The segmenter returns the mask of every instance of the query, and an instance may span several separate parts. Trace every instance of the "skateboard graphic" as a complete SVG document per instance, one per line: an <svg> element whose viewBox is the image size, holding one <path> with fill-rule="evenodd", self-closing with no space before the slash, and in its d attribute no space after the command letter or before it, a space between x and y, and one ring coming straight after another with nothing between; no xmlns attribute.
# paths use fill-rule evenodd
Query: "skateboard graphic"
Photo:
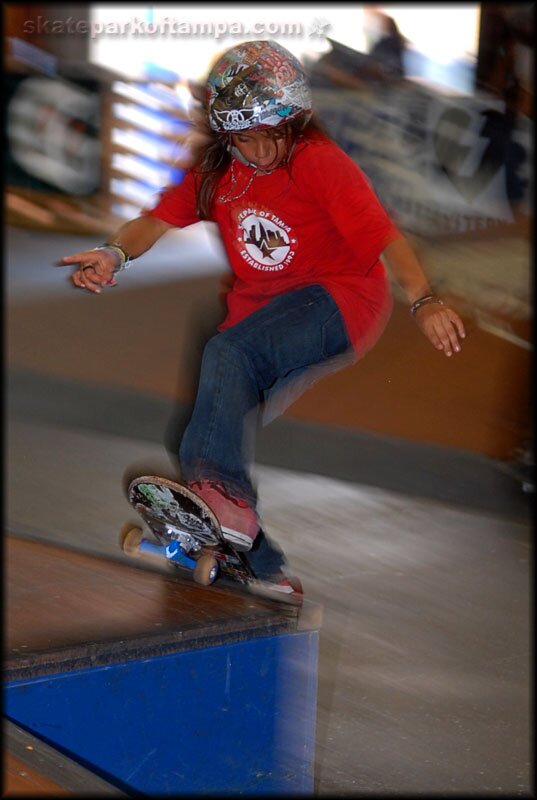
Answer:
<svg viewBox="0 0 537 800"><path fill-rule="evenodd" d="M221 575L239 583L249 585L256 581L256 576L244 557L223 536L218 520L203 500L185 486L165 478L154 476L140 476L131 481L127 490L128 501L144 520L157 542L154 542L144 536L141 528L133 526L123 531L121 544L124 552L132 556L159 557L178 567L185 567L192 570L194 582L207 587Z"/></svg>

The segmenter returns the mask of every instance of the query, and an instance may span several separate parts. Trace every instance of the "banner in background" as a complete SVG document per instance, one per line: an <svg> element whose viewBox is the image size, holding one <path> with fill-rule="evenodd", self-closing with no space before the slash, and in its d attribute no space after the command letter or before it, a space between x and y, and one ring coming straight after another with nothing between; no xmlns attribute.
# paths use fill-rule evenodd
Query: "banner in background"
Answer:
<svg viewBox="0 0 537 800"><path fill-rule="evenodd" d="M512 129L505 116L502 103L492 98L441 95L416 83L407 82L396 87L380 86L362 91L333 88L313 88L314 104L321 122L334 139L366 173L382 203L402 229L424 236L456 234L492 227L500 223L512 223L518 210L529 214L531 167L532 122L521 115Z"/></svg>

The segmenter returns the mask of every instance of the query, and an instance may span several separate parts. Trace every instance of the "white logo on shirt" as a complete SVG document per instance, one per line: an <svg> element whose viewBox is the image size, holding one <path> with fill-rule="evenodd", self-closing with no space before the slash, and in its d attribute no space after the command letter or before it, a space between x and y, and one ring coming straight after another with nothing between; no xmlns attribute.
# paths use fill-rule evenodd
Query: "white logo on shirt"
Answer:
<svg viewBox="0 0 537 800"><path fill-rule="evenodd" d="M291 246L297 242L288 235L292 229L270 212L257 211L249 207L239 215L239 242L245 246L240 253L250 266L256 269L264 271L280 271L286 268L293 258L295 253Z"/></svg>

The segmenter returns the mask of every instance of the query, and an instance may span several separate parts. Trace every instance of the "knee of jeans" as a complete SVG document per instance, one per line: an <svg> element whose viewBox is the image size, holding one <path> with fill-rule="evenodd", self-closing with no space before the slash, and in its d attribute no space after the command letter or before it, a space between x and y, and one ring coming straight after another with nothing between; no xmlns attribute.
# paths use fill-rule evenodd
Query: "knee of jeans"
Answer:
<svg viewBox="0 0 537 800"><path fill-rule="evenodd" d="M211 338L206 344L203 356L202 367L206 378L216 374L217 368L223 364L228 368L240 365L249 359L247 354L240 346L240 342L236 341L229 335L227 330Z"/></svg>
<svg viewBox="0 0 537 800"><path fill-rule="evenodd" d="M322 352L324 358L329 358L340 354L346 351L351 347L350 342L342 316L339 310L336 310L324 324L322 328Z"/></svg>

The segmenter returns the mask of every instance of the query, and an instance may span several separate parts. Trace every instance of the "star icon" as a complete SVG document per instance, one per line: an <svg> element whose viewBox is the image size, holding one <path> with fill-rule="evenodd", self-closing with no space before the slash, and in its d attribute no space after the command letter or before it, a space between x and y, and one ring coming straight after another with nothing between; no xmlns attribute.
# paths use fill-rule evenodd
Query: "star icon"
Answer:
<svg viewBox="0 0 537 800"><path fill-rule="evenodd" d="M320 38L324 37L331 26L329 22L325 20L314 19L311 28L309 32L309 36L312 37L316 36Z"/></svg>

